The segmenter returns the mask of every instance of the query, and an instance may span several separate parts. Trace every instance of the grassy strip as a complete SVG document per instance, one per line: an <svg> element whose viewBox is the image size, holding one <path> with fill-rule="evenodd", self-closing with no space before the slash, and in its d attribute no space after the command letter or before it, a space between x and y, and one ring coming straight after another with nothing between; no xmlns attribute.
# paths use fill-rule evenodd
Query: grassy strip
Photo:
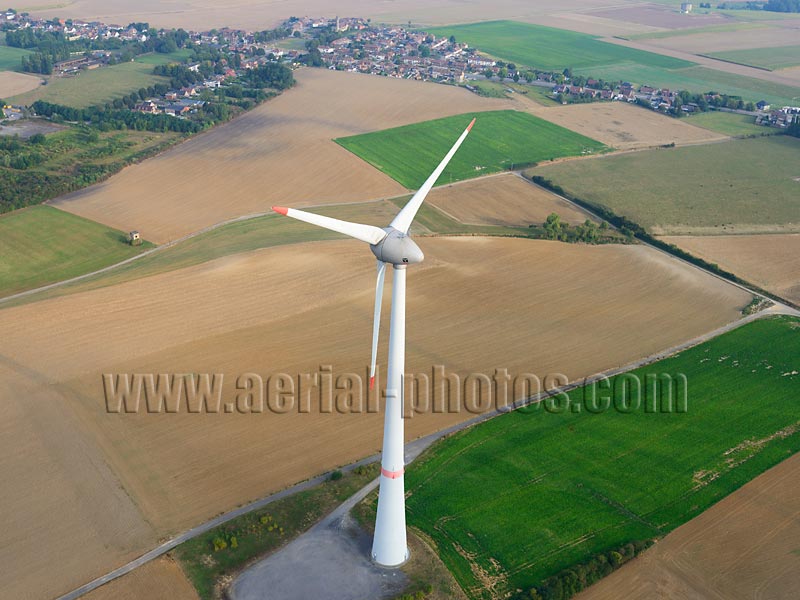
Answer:
<svg viewBox="0 0 800 600"><path fill-rule="evenodd" d="M148 241L137 247L128 244L126 234L78 216L47 206L35 206L0 217L0 297L28 289L67 279L105 267L136 255L153 246Z"/></svg>
<svg viewBox="0 0 800 600"><path fill-rule="evenodd" d="M470 598L488 598L528 591L561 571L634 541L660 537L696 516L761 473L800 450L800 406L796 400L796 357L800 355L800 319L776 316L754 322L664 360L610 379L607 385L579 389L496 418L440 441L406 472L409 522L434 539L441 557ZM646 382L659 375L686 376L687 391L670 404ZM680 397L687 399L682 411Z"/></svg>
<svg viewBox="0 0 800 600"><path fill-rule="evenodd" d="M254 561L284 545L305 531L378 475L379 469L378 464L372 464L344 474L339 471L334 473L329 481L275 502L262 509L241 516L180 545L172 553L203 600L222 597L222 584Z"/></svg>
<svg viewBox="0 0 800 600"><path fill-rule="evenodd" d="M339 144L410 189L418 189L443 157L473 117L477 119L472 131L441 176L440 183L453 182L502 171L522 168L539 162L567 156L604 152L610 149L601 143L529 114L511 110L503 110L453 116L371 133L335 139Z"/></svg>

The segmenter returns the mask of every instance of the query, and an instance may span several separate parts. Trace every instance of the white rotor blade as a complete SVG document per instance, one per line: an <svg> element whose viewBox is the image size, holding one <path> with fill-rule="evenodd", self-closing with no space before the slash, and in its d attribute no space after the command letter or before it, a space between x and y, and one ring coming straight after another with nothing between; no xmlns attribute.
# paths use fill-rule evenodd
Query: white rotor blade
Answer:
<svg viewBox="0 0 800 600"><path fill-rule="evenodd" d="M404 233L407 233L414 218L425 198L447 165L467 136L474 124L476 119L473 119L438 166L402 210L395 217L390 226Z"/></svg>
<svg viewBox="0 0 800 600"><path fill-rule="evenodd" d="M331 218L295 209L276 206L271 209L280 214L350 236L356 239L372 244L377 244L386 237L387 233L380 228L368 225L349 222Z"/></svg>
<svg viewBox="0 0 800 600"><path fill-rule="evenodd" d="M386 267L386 263L377 260L377 277L375 293L375 300L372 341L372 348L370 368L370 390L374 387L377 354L380 324L381 308L384 285Z"/></svg>

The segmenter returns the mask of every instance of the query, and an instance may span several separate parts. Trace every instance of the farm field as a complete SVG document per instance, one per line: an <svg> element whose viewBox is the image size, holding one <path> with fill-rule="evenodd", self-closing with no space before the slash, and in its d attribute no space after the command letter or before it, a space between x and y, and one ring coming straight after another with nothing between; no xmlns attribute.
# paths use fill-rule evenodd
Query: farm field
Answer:
<svg viewBox="0 0 800 600"><path fill-rule="evenodd" d="M440 182L452 182L524 166L541 161L570 156L608 151L607 147L601 143L524 112L507 110L481 113L470 113L354 136L335 139L337 143L410 189L419 188L474 117L477 119L470 134L440 177Z"/></svg>
<svg viewBox="0 0 800 600"><path fill-rule="evenodd" d="M654 27L670 29L678 29L723 26L730 23L731 19L719 13L706 14L698 13L686 15L679 12L674 5L668 6L653 4L643 4L638 6L616 7L599 10L588 11L587 14L615 21L627 22Z"/></svg>
<svg viewBox="0 0 800 600"><path fill-rule="evenodd" d="M476 112L510 106L510 101L484 98L454 87L318 69L302 69L294 72L299 85L232 121L200 135L155 158L126 169L101 184L55 200L58 207L122 230L138 229L145 238L160 244L234 217L268 211L274 204L294 206L360 201L403 194L405 188L334 143L331 139L469 111Z"/></svg>
<svg viewBox="0 0 800 600"><path fill-rule="evenodd" d="M660 537L695 517L761 473L800 450L800 410L796 401L800 339L797 318L776 317L760 320L634 372L643 380L648 373L685 374L688 381L688 412L645 412L646 401L634 409L593 414L585 409L594 405L581 389L569 393L569 400L584 409L547 413L542 406L511 413L441 441L409 469L407 479L409 521L434 539L441 557L472 598L502 597L505 591L528 590L543 579L592 556L634 541ZM620 384L612 383L614 406L624 406ZM797 572L783 560L783 577L797 581ZM641 468L643 462L658 468Z"/></svg>
<svg viewBox="0 0 800 600"><path fill-rule="evenodd" d="M137 247L127 244L127 234L51 207L41 205L20 210L0 216L0 297L66 279L110 265L135 255L153 246L146 242Z"/></svg>
<svg viewBox="0 0 800 600"><path fill-rule="evenodd" d="M432 191L425 201L463 223L520 227L526 227L533 223L539 224L544 222L549 214L556 212L563 222L575 225L582 223L588 218L588 214L540 187L531 184L515 174L503 174L496 176L439 188Z"/></svg>
<svg viewBox="0 0 800 600"><path fill-rule="evenodd" d="M29 105L40 99L46 101L81 108L114 100L139 89L161 82L168 82L166 78L151 74L155 64L164 64L167 59L162 62L153 62L156 57L147 57L143 60L138 60L82 72L74 77L48 77L48 84L8 99L13 103Z"/></svg>
<svg viewBox="0 0 800 600"><path fill-rule="evenodd" d="M732 600L748 600L754 597L775 598L791 597L800 584L800 572L797 568L797 540L800 536L800 495L797 483L800 479L800 456L795 454L747 484L687 523L672 532L640 558L626 565L575 598L579 600L615 600L622 597L632 600L644 600L658 596L674 598L709 598L721 595Z"/></svg>
<svg viewBox="0 0 800 600"><path fill-rule="evenodd" d="M792 46L785 46L761 48L754 48L726 51L709 54L709 56L736 63L772 70L776 70L783 69L800 65L800 45L794 45Z"/></svg>
<svg viewBox="0 0 800 600"><path fill-rule="evenodd" d="M708 233L787 232L800 231L800 199L796 168L800 140L786 136L737 140L709 145L657 150L616 156L608 156L537 167L526 173L543 176L559 184L572 195L607 206L618 214L627 216L657 234ZM755 204L754 198L764 200Z"/></svg>
<svg viewBox="0 0 800 600"><path fill-rule="evenodd" d="M198 600L198 596L195 590L176 561L167 557L161 557L138 568L122 577L107 584L83 596L87 600L139 600L145 598L149 600Z"/></svg>
<svg viewBox="0 0 800 600"><path fill-rule="evenodd" d="M716 263L723 269L736 274L744 279L800 305L800 234L758 235L687 236L663 237L664 241L672 243L709 262Z"/></svg>
<svg viewBox="0 0 800 600"><path fill-rule="evenodd" d="M751 115L714 111L693 114L687 119L683 121L692 125L731 136L761 135L765 133L770 133L770 129L755 124L755 118Z"/></svg>
<svg viewBox="0 0 800 600"><path fill-rule="evenodd" d="M245 0L233 6L224 6L205 0L188 0L178 5L166 6L157 0L143 0L134 6L123 0L69 0L56 5L30 9L32 14L51 17L64 15L67 10L74 18L95 19L113 22L149 21L153 26L195 29L229 26L254 29L271 27L290 14L325 14L330 5L322 0L310 2L289 1L277 4L263 0ZM458 21L469 22L502 18L514 18L519 20L534 21L571 11L580 11L620 5L609 0L546 0L533 5L525 0L504 0L492 4L464 3L457 0L446 0L432 4L424 0L410 0L399 6L394 3L374 4L367 6L357 0L344 0L336 5L341 14L363 15L378 22L405 23L411 18L414 23L445 24ZM633 0L623 0L627 3L638 4ZM604 32L610 28L604 23Z"/></svg>
<svg viewBox="0 0 800 600"><path fill-rule="evenodd" d="M586 69L617 64L637 64L644 68L678 69L693 66L691 62L610 44L590 35L571 31L512 21L489 22L433 28L428 31L437 36L455 36L458 41L465 42L492 56L539 69L560 71L567 67L574 69Z"/></svg>
<svg viewBox="0 0 800 600"><path fill-rule="evenodd" d="M41 85L42 80L40 77L27 74L10 71L0 71L0 98L5 99L32 90Z"/></svg>
<svg viewBox="0 0 800 600"><path fill-rule="evenodd" d="M648 46L652 46L655 52L659 49L676 50L700 54L710 54L740 50L744 48L752 49L782 46L793 46L797 44L796 30L789 27L782 27L778 24L766 23L756 23L754 24L739 24L729 29L707 30L698 31L686 30L671 32L662 32L630 37L639 41L646 42Z"/></svg>
<svg viewBox="0 0 800 600"><path fill-rule="evenodd" d="M8 46L3 43L0 47L0 71L13 71L20 70L22 58L32 53L31 51L24 49Z"/></svg>
<svg viewBox="0 0 800 600"><path fill-rule="evenodd" d="M724 135L716 134L695 125L694 120L679 120L623 102L598 102L594 103L549 106L541 108L535 107L525 107L532 113L547 120L618 149L630 149L657 146L673 143L681 145L715 141L723 139Z"/></svg>
<svg viewBox="0 0 800 600"><path fill-rule="evenodd" d="M236 375L249 371L263 374L316 372L321 364L332 364L335 373L362 373L367 363L374 266L361 245L348 240L268 248L82 293L0 310L2 388L8 434L1 437L0 472L7 482L0 500L16 518L3 524L7 537L16 541L0 549L4 570L2 585L9 595L55 596L153 546L156 539L309 476L377 451L380 443L379 414L324 414L315 406L311 414L118 414L105 411L101 373L223 373L224 402L234 401ZM747 293L643 246L592 246L503 238L460 237L420 239L427 260L411 277L409 307L417 315L409 327L409 372L429 372L431 365L444 364L449 372L493 372L499 364L513 372L564 373L572 379L631 361L735 320L750 297ZM473 416L464 412L417 415L407 423L412 438ZM51 456L68 457L78 453L92 460L53 462ZM72 502L78 485L92 502ZM451 324L442 331L441 310L450 310ZM484 306L491 301L496 318L487 319ZM28 489L43 490L32 498Z"/></svg>

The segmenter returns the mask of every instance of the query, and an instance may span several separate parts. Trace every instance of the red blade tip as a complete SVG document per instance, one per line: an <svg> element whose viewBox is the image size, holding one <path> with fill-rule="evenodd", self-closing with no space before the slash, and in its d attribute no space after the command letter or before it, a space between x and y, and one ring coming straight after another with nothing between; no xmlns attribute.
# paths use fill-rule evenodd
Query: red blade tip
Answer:
<svg viewBox="0 0 800 600"><path fill-rule="evenodd" d="M467 131L470 131L472 128L476 120L476 118L473 118L469 125L468 124Z"/></svg>
<svg viewBox="0 0 800 600"><path fill-rule="evenodd" d="M375 377L373 376L371 377L370 378L370 383L369 388L372 389L374 388L374 381Z"/></svg>
<svg viewBox="0 0 800 600"><path fill-rule="evenodd" d="M287 215L288 211L288 208L279 206L273 206L272 209L275 212L283 215Z"/></svg>

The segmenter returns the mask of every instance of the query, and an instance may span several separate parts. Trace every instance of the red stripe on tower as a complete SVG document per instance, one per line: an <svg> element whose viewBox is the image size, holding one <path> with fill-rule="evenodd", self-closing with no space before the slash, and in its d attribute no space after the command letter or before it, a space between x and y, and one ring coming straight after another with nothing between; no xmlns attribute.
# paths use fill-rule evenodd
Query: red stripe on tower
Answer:
<svg viewBox="0 0 800 600"><path fill-rule="evenodd" d="M399 471L389 471L381 467L381 474L386 477L390 479L395 479L401 477L404 473L404 469Z"/></svg>

